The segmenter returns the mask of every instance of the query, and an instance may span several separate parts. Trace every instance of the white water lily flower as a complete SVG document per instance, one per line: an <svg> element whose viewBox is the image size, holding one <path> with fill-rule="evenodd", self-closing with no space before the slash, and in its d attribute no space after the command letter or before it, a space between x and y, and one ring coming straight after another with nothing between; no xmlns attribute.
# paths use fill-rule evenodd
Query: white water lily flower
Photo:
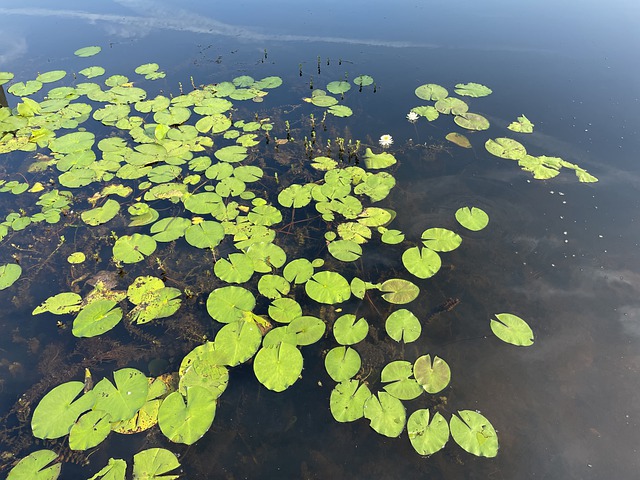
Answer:
<svg viewBox="0 0 640 480"><path fill-rule="evenodd" d="M385 134L381 136L379 140L379 144L384 148L385 148L393 144L393 140L392 136L388 134Z"/></svg>
<svg viewBox="0 0 640 480"><path fill-rule="evenodd" d="M406 118L412 123L414 123L418 120L419 116L416 112L412 111L411 111L407 114Z"/></svg>

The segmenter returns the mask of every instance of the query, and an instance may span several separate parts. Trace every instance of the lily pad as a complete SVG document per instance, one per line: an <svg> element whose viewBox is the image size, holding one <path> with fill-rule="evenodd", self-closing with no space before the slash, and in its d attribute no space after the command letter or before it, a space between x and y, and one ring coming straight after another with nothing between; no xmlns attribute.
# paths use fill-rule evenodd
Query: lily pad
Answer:
<svg viewBox="0 0 640 480"><path fill-rule="evenodd" d="M487 96L492 93L492 90L488 87L484 85L476 83L468 83L466 84L456 84L455 88L455 92L459 95L474 97L482 97Z"/></svg>
<svg viewBox="0 0 640 480"><path fill-rule="evenodd" d="M390 314L385 323L385 328L388 335L394 340L398 342L410 343L418 339L421 333L421 324L417 317L410 311L406 309L400 309Z"/></svg>
<svg viewBox="0 0 640 480"><path fill-rule="evenodd" d="M340 383L335 386L331 393L330 400L330 411L337 422L351 422L359 419L364 416L364 405L371 396L371 392L365 383L361 383L357 380L350 380Z"/></svg>
<svg viewBox="0 0 640 480"><path fill-rule="evenodd" d="M302 371L303 363L303 357L297 347L286 343L280 343L279 345L270 347L264 347L259 350L254 359L253 366L254 372L259 382L264 385L267 389L279 392L283 391L296 382Z"/></svg>
<svg viewBox="0 0 640 480"><path fill-rule="evenodd" d="M253 262L250 256L243 253L232 253L228 255L228 259L223 258L218 260L214 266L214 273L220 279L229 283L237 283L241 284L247 282L252 276L254 272Z"/></svg>
<svg viewBox="0 0 640 480"><path fill-rule="evenodd" d="M364 409L364 417L370 420L370 425L374 430L382 435L389 437L398 437L404 429L406 420L406 411L401 401L386 392L379 392L377 396L373 395L365 402Z"/></svg>
<svg viewBox="0 0 640 480"><path fill-rule="evenodd" d="M456 249L462 243L462 238L454 232L450 230L442 228L432 228L424 231L421 236L422 241L425 246L426 247L437 252L448 252Z"/></svg>
<svg viewBox="0 0 640 480"><path fill-rule="evenodd" d="M40 313L48 312L59 315L78 312L81 308L82 300L81 296L72 292L62 292L46 299L42 304L33 310L32 315L42 314Z"/></svg>
<svg viewBox="0 0 640 480"><path fill-rule="evenodd" d="M415 95L424 100L430 100L437 101L447 97L449 92L443 87L439 85L435 84L425 84L415 88Z"/></svg>
<svg viewBox="0 0 640 480"><path fill-rule="evenodd" d="M496 336L505 342L518 346L531 346L534 342L534 335L529 325L522 319L515 315L506 313L496 314L497 320L492 319L490 325L493 332Z"/></svg>
<svg viewBox="0 0 640 480"><path fill-rule="evenodd" d="M88 57L93 56L97 54L101 51L101 47L97 46L88 46L90 47L85 47L78 49L73 54L79 57Z"/></svg>
<svg viewBox="0 0 640 480"><path fill-rule="evenodd" d="M460 115L464 114L468 111L468 107L467 103L457 98L453 97L449 97L438 100L436 103L435 107L439 113L446 114Z"/></svg>
<svg viewBox="0 0 640 480"><path fill-rule="evenodd" d="M121 459L116 459L110 458L107 465L87 480L125 480L126 471L127 467L127 463Z"/></svg>
<svg viewBox="0 0 640 480"><path fill-rule="evenodd" d="M270 318L280 323L289 323L296 318L302 316L302 307L293 299L284 297L276 299L273 301L268 310Z"/></svg>
<svg viewBox="0 0 640 480"><path fill-rule="evenodd" d="M373 153L370 148L366 148L364 159L365 164L368 169L380 169L388 167L395 164L397 162L394 156L388 152L384 152L377 154Z"/></svg>
<svg viewBox="0 0 640 480"><path fill-rule="evenodd" d="M466 451L474 455L492 458L496 456L499 448L497 435L495 429L487 419L481 414L477 412L469 410L461 410L451 417L450 424L451 435L455 442Z"/></svg>
<svg viewBox="0 0 640 480"><path fill-rule="evenodd" d="M341 303L349 299L351 295L351 290L348 282L343 276L335 272L324 271L314 274L305 285L305 291L310 298L320 303L329 304Z"/></svg>
<svg viewBox="0 0 640 480"><path fill-rule="evenodd" d="M32 453L18 462L8 473L7 480L54 480L58 478L62 466L61 462L53 462L59 457L56 452L49 450L39 450Z"/></svg>
<svg viewBox="0 0 640 480"><path fill-rule="evenodd" d="M517 116L517 121L509 124L507 128L513 131L521 133L532 133L533 131L534 125L524 114L518 117Z"/></svg>
<svg viewBox="0 0 640 480"><path fill-rule="evenodd" d="M478 231L483 229L488 225L489 219L488 215L481 209L477 207L462 207L456 211L455 216L460 225L472 231Z"/></svg>
<svg viewBox="0 0 640 480"><path fill-rule="evenodd" d="M329 83L326 87L329 92L335 94L342 94L350 90L351 86L349 82L343 81L334 81Z"/></svg>
<svg viewBox="0 0 640 480"><path fill-rule="evenodd" d="M472 148L471 144L467 137L461 134L454 132L450 132L452 133L447 134L445 138L451 142L463 148Z"/></svg>
<svg viewBox="0 0 640 480"><path fill-rule="evenodd" d="M325 358L325 367L327 372L332 379L337 382L342 382L350 379L356 375L360 369L361 365L361 360L359 355L352 347L339 346L341 347L335 347L328 352Z"/></svg>
<svg viewBox="0 0 640 480"><path fill-rule="evenodd" d="M438 272L441 266L441 260L439 255L434 251L425 247L411 247L404 252L402 256L402 261L406 269L415 276L423 279L430 278Z"/></svg>
<svg viewBox="0 0 640 480"><path fill-rule="evenodd" d="M515 140L508 138L497 138L494 140L490 139L485 143L485 147L489 153L498 157L507 159L518 160L523 158L527 153L525 147L520 143Z"/></svg>
<svg viewBox="0 0 640 480"><path fill-rule="evenodd" d="M0 265L0 290L4 290L14 284L20 276L22 272L21 266L17 264L11 263L11 264Z"/></svg>
<svg viewBox="0 0 640 480"><path fill-rule="evenodd" d="M85 306L74 320L72 332L75 337L92 337L100 335L114 328L120 321L123 315L122 309L116 306L116 301L104 299L95 301Z"/></svg>
<svg viewBox="0 0 640 480"><path fill-rule="evenodd" d="M133 476L134 480L176 480L181 475L165 475L181 466L174 454L168 450L159 448L151 448L138 453L134 457Z"/></svg>
<svg viewBox="0 0 640 480"><path fill-rule="evenodd" d="M411 444L419 455L431 455L444 448L449 438L449 426L446 420L441 414L437 412L431 417L428 409L419 409L412 413L407 422L407 431Z"/></svg>
<svg viewBox="0 0 640 480"><path fill-rule="evenodd" d="M108 378L104 378L97 383L93 389L96 396L96 400L93 409L109 413L112 421L128 420L145 404L149 387L147 378L143 373L138 370L131 368L124 368L113 372L115 385Z"/></svg>
<svg viewBox="0 0 640 480"><path fill-rule="evenodd" d="M339 317L335 322L333 326L333 333L337 342L342 345L353 345L365 339L369 332L369 323L363 318L356 319L356 315L350 314L346 314Z"/></svg>
<svg viewBox="0 0 640 480"><path fill-rule="evenodd" d="M113 247L113 255L116 260L125 263L136 263L142 260L147 256L152 254L156 249L156 241L151 237L147 235L137 234L127 235L118 238Z"/></svg>
<svg viewBox="0 0 640 480"><path fill-rule="evenodd" d="M96 226L107 222L115 217L120 212L120 205L116 200L108 199L103 206L82 212L81 215L82 220L87 224L91 226Z"/></svg>
<svg viewBox="0 0 640 480"><path fill-rule="evenodd" d="M224 365L235 366L245 362L254 356L260 346L262 339L262 334L255 322L244 319L226 324L217 334L215 338L216 350L216 355L223 359Z"/></svg>
<svg viewBox="0 0 640 480"><path fill-rule="evenodd" d="M201 438L209 429L214 419L216 408L215 396L206 388L199 386L191 386L186 389L186 400L180 392L174 392L165 398L158 413L158 424L163 434L171 441L191 445Z"/></svg>
<svg viewBox="0 0 640 480"><path fill-rule="evenodd" d="M209 295L207 301L207 310L211 317L221 323L228 323L244 319L244 311L251 311L255 307L256 301L252 293L244 288L235 286L229 286L213 290Z"/></svg>
<svg viewBox="0 0 640 480"><path fill-rule="evenodd" d="M42 439L55 439L67 435L80 415L93 407L96 399L93 391L80 395L84 388L84 382L72 381L57 386L47 393L40 401L33 413L31 424L34 437Z"/></svg>
<svg viewBox="0 0 640 480"><path fill-rule="evenodd" d="M69 448L72 450L86 450L96 446L106 439L111 430L110 415L104 411L92 410L81 416L75 425L71 428L69 436Z"/></svg>
<svg viewBox="0 0 640 480"><path fill-rule="evenodd" d="M353 83L360 86L368 86L374 83L374 79L371 76L367 75L359 75L353 79Z"/></svg>
<svg viewBox="0 0 640 480"><path fill-rule="evenodd" d="M416 285L409 281L402 279L389 279L382 283L379 288L384 293L382 296L387 302L397 304L404 304L409 303L415 299L419 294L420 290Z"/></svg>
<svg viewBox="0 0 640 480"><path fill-rule="evenodd" d="M468 129L468 130L479 131L487 130L490 126L489 122L486 118L481 115L474 113L470 113L468 112L466 113L459 114L454 117L454 122L461 127Z"/></svg>
<svg viewBox="0 0 640 480"><path fill-rule="evenodd" d="M444 360L437 356L431 359L431 355L427 354L420 357L414 362L413 370L415 379L428 393L435 394L441 391L448 386L451 376L450 368Z"/></svg>

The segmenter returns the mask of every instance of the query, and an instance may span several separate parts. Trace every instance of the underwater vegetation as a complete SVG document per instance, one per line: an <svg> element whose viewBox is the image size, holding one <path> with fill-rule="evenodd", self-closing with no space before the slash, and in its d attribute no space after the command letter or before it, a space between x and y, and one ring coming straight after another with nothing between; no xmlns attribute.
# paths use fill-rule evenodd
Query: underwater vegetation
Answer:
<svg viewBox="0 0 640 480"><path fill-rule="evenodd" d="M167 342L160 334L169 331L182 337L172 348L180 356L176 364L142 370L125 366L94 380L89 363L78 364L67 380L31 393L33 404L24 405L16 429L27 428L32 437L86 456L110 436L136 434L155 428L171 442L192 445L205 435L214 423L218 401L233 380L234 367L250 363L257 381L271 392L283 392L302 378L306 347L322 341L324 368L334 383L327 406L337 422L367 421L374 432L387 437L406 437L418 455L433 455L452 441L470 454L489 458L498 455L498 436L490 420L473 408L449 414L439 411L436 400L455 379L455 369L433 351L405 357L403 349L373 366L365 358L374 326L380 326L390 344L402 346L418 340L429 317L449 312L458 303L454 300L428 313L410 310L428 280L441 270L448 253L476 240L475 233L490 225L490 214L471 204L450 213L460 227L455 230L427 224L418 239L392 227L396 212L385 203L396 184L394 173L403 160L394 156L392 135L384 134L376 146L345 136L321 143L328 117L347 118L355 113L344 103L354 84L360 93L377 89L372 77L365 75L331 82L301 100L311 111L305 133L258 109L270 92L284 83L277 75L258 79L245 75L170 95L150 94L138 85L166 77L157 63L136 67L134 79L90 65L71 75L61 69L38 74L34 79L12 83L7 89L15 106L0 107L0 144L6 179L0 180L0 194L24 198L21 208L7 214L0 226L0 238L16 241L33 230L54 232L54 248L44 259L57 255L70 265L71 277L61 279L65 289L32 304L32 315L59 324L63 336L76 338L77 345L124 334L158 352ZM475 99L491 95L491 88L475 83L454 85L455 98L441 85L423 84L414 93L424 104L411 108L406 119L413 123L447 117L470 134L491 128L485 116L468 111ZM598 181L584 169L558 157L534 156L517 140L500 136L484 144L489 154L514 161L536 179L551 179L567 168L582 182ZM124 479L131 464L134 478L177 478L180 463L175 454L165 448L148 448L129 459L111 458L106 466L96 466L93 478ZM53 447L35 450L34 444L7 449L8 479L56 479L65 460ZM512 313L499 313L486 322L487 331L512 346L532 346L535 335L526 321ZM15 255L0 264L0 290L16 288L30 266L28 256ZM395 269L367 269L367 255L373 245L398 262ZM532 133L534 125L523 115L507 127L517 133ZM473 145L464 134L452 131L445 138L465 149ZM100 46L77 49L75 56L88 59L100 53ZM406 402L420 398L426 407L407 412ZM10 72L0 72L0 86L15 80ZM9 166L26 163L24 174Z"/></svg>

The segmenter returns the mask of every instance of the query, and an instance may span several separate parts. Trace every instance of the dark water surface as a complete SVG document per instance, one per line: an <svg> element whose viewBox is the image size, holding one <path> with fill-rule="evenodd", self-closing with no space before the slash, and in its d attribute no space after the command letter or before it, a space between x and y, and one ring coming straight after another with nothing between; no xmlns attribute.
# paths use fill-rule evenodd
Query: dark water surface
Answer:
<svg viewBox="0 0 640 480"><path fill-rule="evenodd" d="M72 462L64 465L61 478L88 478L105 465L109 457L130 459L139 449L162 445L181 455L185 478L235 479L306 478L633 479L640 470L640 270L639 226L640 186L638 116L640 92L640 5L622 0L595 4L580 2L364 2L213 2L188 0L175 7L168 2L123 0L107 2L28 2L0 7L0 71L14 71L17 80L33 79L38 72L59 69L75 72L89 64L71 55L80 46L101 45L104 51L90 62L132 77L135 66L157 61L168 77L143 85L149 93L179 94L179 85L217 83L245 74L258 78L279 74L285 82L254 109L275 116L274 136L285 137L284 120L302 132L311 113L321 117L321 110L300 101L310 93L309 82L322 89L330 81L367 73L376 79L376 91L351 89L343 102L354 110L352 118L328 118L329 135L350 135L377 149L378 136L388 133L395 139L390 151L398 158L397 185L387 203L399 213L393 224L415 242L426 227L460 229L452 215L461 205L477 205L492 218L484 231L465 235L461 248L443 256L448 268L420 284L424 292L410 307L421 319L449 297L461 302L424 329L419 345L404 346L407 360L428 352L446 359L452 369L452 382L437 407L445 416L465 408L482 412L499 432L500 450L496 459L473 458L450 440L445 449L426 459L416 455L405 434L393 440L375 434L364 419L347 425L334 422L328 407L333 382L325 373L322 359L328 343L306 348L304 377L283 394L271 393L256 382L250 365L233 369L228 390L221 396L213 427L192 447L171 444L159 433L124 438L112 434L83 467ZM54 318L31 317L30 311L45 298L60 291L47 268L28 293L17 284L0 293L3 311L0 321L0 415L9 411L22 393L41 380L47 343L59 345L63 354L74 349L70 331L57 330ZM405 117L411 108L425 103L412 93L419 84L436 83L449 88L469 81L491 86L491 96L468 101L493 123L489 131L469 134L474 148L466 151L443 140L448 131L460 131L450 119L410 124ZM600 182L581 184L569 170L550 180L535 180L512 161L491 156L483 147L486 139L502 136L520 139L534 155L559 156L590 171ZM489 330L490 316L509 311L527 320L535 335L535 345L523 349L500 342ZM29 239L27 232L0 242L0 263L7 263ZM523 113L536 124L534 134L526 136L507 131L506 125ZM383 251L371 250L371 270L403 267ZM383 336L384 326L366 305L358 307ZM18 166L2 165L2 178L15 179L12 172L25 170L26 162ZM101 363L99 377L123 365L112 359ZM401 346L381 353L385 363L400 356ZM2 193L3 216L14 208L10 194ZM142 353L131 366L145 371L149 359ZM20 449L20 456L48 445L39 443ZM53 259L61 271L70 269L63 257Z"/></svg>

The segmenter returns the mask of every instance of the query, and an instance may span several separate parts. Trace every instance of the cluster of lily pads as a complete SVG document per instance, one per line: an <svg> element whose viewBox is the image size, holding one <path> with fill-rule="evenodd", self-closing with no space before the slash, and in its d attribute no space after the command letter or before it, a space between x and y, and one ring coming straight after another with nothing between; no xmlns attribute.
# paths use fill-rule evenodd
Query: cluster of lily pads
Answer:
<svg viewBox="0 0 640 480"><path fill-rule="evenodd" d="M468 453L492 458L498 452L498 438L490 421L477 411L461 410L446 420L440 412L418 408L408 418L404 402L443 391L450 384L451 369L445 360L427 352L414 359L392 360L380 371L380 391L371 391L375 379L362 380L358 344L368 337L370 319L357 316L358 303L364 299L387 302L390 307L412 303L420 294L419 282L436 274L442 266L441 256L461 246L462 234L441 227L426 228L417 242L390 226L397 213L381 204L397 182L388 170L398 162L393 154L365 148L358 166L318 154L289 166L271 166L257 146L267 141L274 124L269 118L236 119L234 101L260 101L283 82L279 77L253 78L246 75L171 97L159 95L152 98L125 75L110 75L102 84L90 82L52 88L39 100L32 98L46 83L62 81L68 75L59 69L10 86L7 91L20 99L15 108L0 107L0 152L22 158L29 151L35 158L29 169L33 182L23 178L0 182L1 192L31 196L35 209L10 213L0 227L0 238L42 222L53 224L62 220L89 228L112 227L111 263L145 270L145 260L170 243L201 251L216 284L205 299L215 335L186 354L175 372L151 378L134 368L119 369L94 385L88 371L85 381L70 381L57 386L42 397L30 420L34 437L42 439L68 438L69 449L83 451L98 446L111 434L134 434L156 426L170 441L191 445L205 435L214 420L217 400L228 385L231 368L250 361L259 384L275 392L282 392L301 379L304 361L303 348L326 338L335 345L324 356L325 371L335 382L328 407L338 423L367 419L375 432L398 438L406 428L411 445L422 456L442 450L450 437ZM174 315L182 306L183 291L153 275L140 274L122 292L100 281L84 296L69 290L47 297L32 313L73 316L71 333L78 338L105 335L123 321L141 326ZM453 114L456 124L475 131L490 127L484 117L467 112L466 104L435 84L424 85L415 90L420 99L435 100L435 106L419 106L412 111L433 121L440 113ZM370 242L385 246L404 266L409 278L371 278L356 265ZM61 468L51 450L39 450L19 461L8 478L57 478ZM412 311L404 307L393 310L383 321L387 333L394 342L411 343L421 337L422 322ZM151 449L134 456L134 478L155 478L180 466L176 458L167 450ZM518 316L504 313L489 322L492 332L506 342L524 347L533 343L532 329ZM322 254L294 257L291 230L314 222L322 226ZM489 216L479 208L463 206L454 213L464 236L487 227ZM324 92L314 91L308 102L337 116L351 116L352 110ZM127 465L124 460L114 459L91 478L124 478ZM0 289L8 288L20 277L21 267L14 262L0 266ZM488 151L511 159L521 149L497 139ZM491 92L476 83L456 86L459 95L483 96ZM164 76L156 64L144 64L135 71L149 81ZM351 87L347 81L329 82L326 90L342 97ZM106 75L101 66L80 69L79 74L91 79ZM323 306L342 314L333 321L311 313ZM69 262L82 267L89 252L78 251L69 256ZM372 77L360 76L353 80L361 89L373 83ZM99 46L77 50L81 58L99 53ZM14 78L10 73L0 72L0 85ZM265 184L277 185L277 192L266 191ZM51 182L36 179L55 176Z"/></svg>
<svg viewBox="0 0 640 480"><path fill-rule="evenodd" d="M524 145L514 139L503 137L486 140L485 147L488 152L498 157L517 161L522 170L533 173L534 179L549 179L558 175L561 168L566 168L574 171L579 181L586 183L595 183L598 179L576 164L566 161L559 157L552 157L544 155L536 156L528 154ZM418 98L428 101L433 101L435 105L423 105L412 108L411 112L430 121L438 119L441 114L452 114L455 124L469 131L483 131L489 129L490 123L485 117L479 114L469 112L469 104L462 99L450 96L447 89L437 84L425 84L416 88L415 93ZM474 83L456 84L454 91L457 95L475 98L488 96L492 93L491 89L485 85ZM534 124L525 115L521 115L513 122L508 125L508 129L518 133L533 133ZM452 132L446 135L446 139L464 148L472 148L471 143L467 137L457 132Z"/></svg>

